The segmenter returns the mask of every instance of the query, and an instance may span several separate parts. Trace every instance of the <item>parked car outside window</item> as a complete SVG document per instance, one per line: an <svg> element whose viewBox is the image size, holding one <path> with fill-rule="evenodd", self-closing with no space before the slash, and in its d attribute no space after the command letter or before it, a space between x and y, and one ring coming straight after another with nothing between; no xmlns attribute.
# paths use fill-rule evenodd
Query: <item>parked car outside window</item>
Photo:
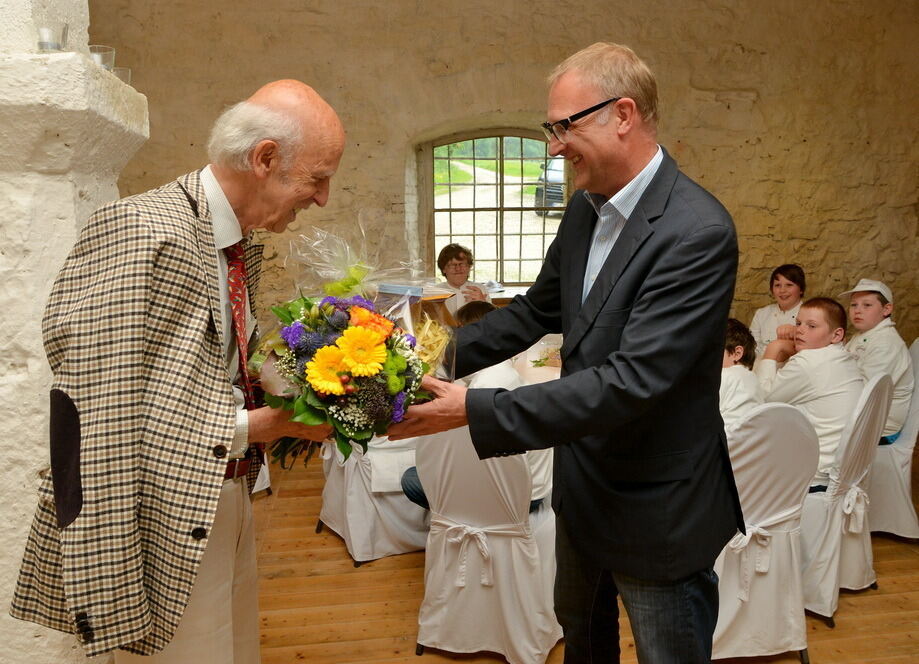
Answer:
<svg viewBox="0 0 919 664"><path fill-rule="evenodd" d="M534 196L534 206L549 208L556 207L564 207L564 188L565 180L564 157L554 157L549 159L545 168L538 178ZM549 210L537 210L542 217L548 214Z"/></svg>

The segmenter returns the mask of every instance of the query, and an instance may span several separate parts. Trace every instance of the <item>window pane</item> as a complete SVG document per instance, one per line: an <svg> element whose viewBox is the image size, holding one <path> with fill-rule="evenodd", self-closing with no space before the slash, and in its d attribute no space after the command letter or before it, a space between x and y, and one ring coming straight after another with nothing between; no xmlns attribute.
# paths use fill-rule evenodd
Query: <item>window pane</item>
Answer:
<svg viewBox="0 0 919 664"><path fill-rule="evenodd" d="M498 137L491 137L489 138L475 139L474 144L475 157L488 157L495 158L498 153Z"/></svg>
<svg viewBox="0 0 919 664"><path fill-rule="evenodd" d="M516 136L495 136L461 141L434 147L434 184L435 246L437 250L449 242L457 242L471 248L476 261L471 278L482 281L493 279L512 284L530 280L537 273L546 249L557 231L564 205L564 159L548 157L546 143L541 140Z"/></svg>

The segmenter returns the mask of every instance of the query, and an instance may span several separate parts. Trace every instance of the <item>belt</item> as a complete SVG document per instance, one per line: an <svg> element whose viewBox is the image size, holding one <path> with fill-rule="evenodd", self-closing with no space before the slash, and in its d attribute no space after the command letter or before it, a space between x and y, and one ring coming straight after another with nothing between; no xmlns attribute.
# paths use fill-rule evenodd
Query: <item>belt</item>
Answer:
<svg viewBox="0 0 919 664"><path fill-rule="evenodd" d="M225 473L224 479L234 479L246 476L251 466L253 459L247 455L248 456L228 461Z"/></svg>

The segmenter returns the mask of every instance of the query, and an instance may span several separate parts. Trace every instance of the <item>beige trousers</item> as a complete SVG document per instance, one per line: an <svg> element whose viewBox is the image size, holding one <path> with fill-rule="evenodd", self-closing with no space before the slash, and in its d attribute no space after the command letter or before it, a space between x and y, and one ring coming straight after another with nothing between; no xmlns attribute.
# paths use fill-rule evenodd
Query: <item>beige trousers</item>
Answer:
<svg viewBox="0 0 919 664"><path fill-rule="evenodd" d="M247 489L246 480L242 478L223 482L215 518L201 563L187 606L172 640L161 652L151 656L140 656L120 650L115 650L115 664L256 664L260 663L256 554L251 502Z"/></svg>

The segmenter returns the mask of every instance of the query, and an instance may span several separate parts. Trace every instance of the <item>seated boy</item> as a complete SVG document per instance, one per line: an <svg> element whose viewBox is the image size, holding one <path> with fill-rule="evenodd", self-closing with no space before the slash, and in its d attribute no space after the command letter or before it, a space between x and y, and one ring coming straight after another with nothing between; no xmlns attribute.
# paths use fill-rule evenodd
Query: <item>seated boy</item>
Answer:
<svg viewBox="0 0 919 664"><path fill-rule="evenodd" d="M758 379L752 372L755 356L756 342L750 330L737 319L728 318L719 397L719 406L726 431L729 430L756 406L764 402Z"/></svg>
<svg viewBox="0 0 919 664"><path fill-rule="evenodd" d="M826 487L842 431L856 406L864 386L864 382L854 357L842 346L847 323L845 309L835 300L820 297L808 300L801 307L797 316L794 342L777 340L770 343L755 370L767 402L784 402L798 407L814 425L819 441L819 460L817 473L812 483L812 491ZM778 363L786 359L787 363L779 370Z"/></svg>
<svg viewBox="0 0 919 664"><path fill-rule="evenodd" d="M549 448L525 452L525 456L531 475L531 499L529 511L535 513L551 490L552 480L553 450ZM497 388L514 389L525 384L509 359L494 365L482 369L464 379L469 388ZM429 510L429 504L418 475L416 467L411 467L403 474L401 482L403 492L408 499L424 508ZM461 326L475 322L497 307L489 302L483 301L472 301L459 308L456 312L457 323Z"/></svg>
<svg viewBox="0 0 919 664"><path fill-rule="evenodd" d="M845 347L853 355L866 382L880 373L890 374L893 384L893 393L891 406L884 428L880 444L891 444L897 439L906 419L914 387L914 376L910 355L906 345L898 333L890 317L893 310L892 292L883 282L862 278L852 290L844 292L840 296L850 295L849 312L856 332Z"/></svg>

